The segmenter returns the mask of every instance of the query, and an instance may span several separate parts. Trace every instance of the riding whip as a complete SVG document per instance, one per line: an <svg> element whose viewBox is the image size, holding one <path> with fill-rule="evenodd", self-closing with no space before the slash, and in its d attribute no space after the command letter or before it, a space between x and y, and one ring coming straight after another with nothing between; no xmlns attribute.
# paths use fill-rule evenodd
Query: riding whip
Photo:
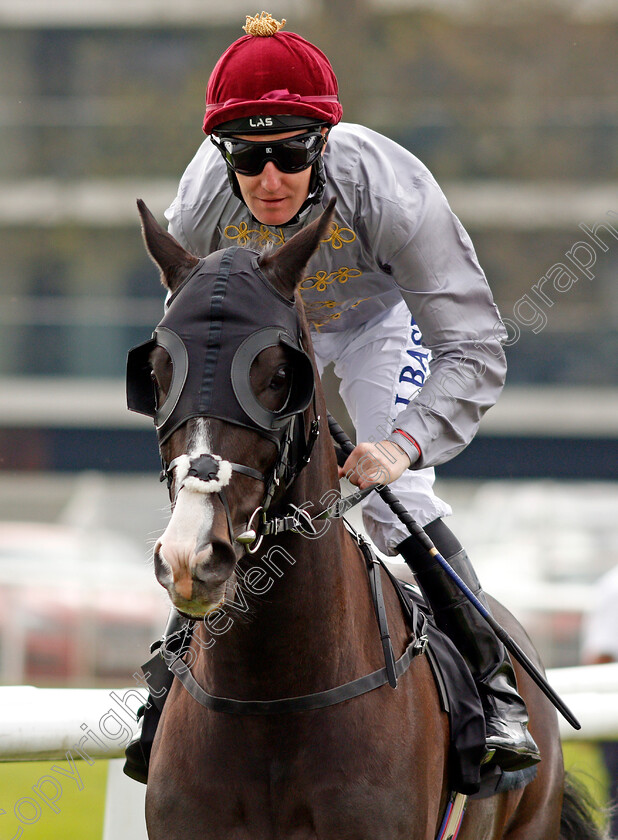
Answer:
<svg viewBox="0 0 618 840"><path fill-rule="evenodd" d="M409 513L392 491L388 487L377 484L374 488L412 535L416 537L426 551L432 556L485 620L497 637L520 664L555 707L575 730L581 729L581 725L565 704L552 688L537 667L517 643L496 620L439 552L428 535ZM328 418L330 433L345 454L349 455L353 451L354 446L343 429L329 413Z"/></svg>

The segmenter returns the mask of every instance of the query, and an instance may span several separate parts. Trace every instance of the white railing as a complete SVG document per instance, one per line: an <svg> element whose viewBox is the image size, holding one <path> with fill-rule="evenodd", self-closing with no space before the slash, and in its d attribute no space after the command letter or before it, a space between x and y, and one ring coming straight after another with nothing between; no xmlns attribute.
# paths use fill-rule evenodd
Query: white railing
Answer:
<svg viewBox="0 0 618 840"><path fill-rule="evenodd" d="M147 695L142 687L110 689L45 689L28 686L0 687L0 761L62 759L69 750L76 759L87 757L98 758L114 758L124 755L124 744L137 733L135 713ZM593 740L618 738L618 664L552 669L548 673L548 680L582 724L582 730L576 731L560 718L561 737L565 740Z"/></svg>
<svg viewBox="0 0 618 840"><path fill-rule="evenodd" d="M93 764L97 759L110 759L107 783L103 840L147 840L144 816L145 787L127 778L122 772L124 747L137 733L136 710L146 699L146 691L139 687L119 689L42 689L29 686L0 687L0 761L50 760L49 773L39 779L38 786L45 796L60 796L62 791L60 773L79 778L73 761L80 760ZM62 762L60 769L54 770L53 760ZM52 801L51 809L60 807Z"/></svg>
<svg viewBox="0 0 618 840"><path fill-rule="evenodd" d="M612 664L552 669L548 671L548 681L569 707L582 726L581 730L576 731L559 715L560 732L563 740L611 740L618 739L618 663Z"/></svg>
<svg viewBox="0 0 618 840"><path fill-rule="evenodd" d="M137 734L135 711L145 698L145 689L138 687L105 690L99 689L41 689L28 686L0 687L0 761L31 761L45 759L60 761L110 759L106 799L104 840L146 840L144 817L144 787L128 779L122 772L124 745ZM592 666L554 669L548 671L548 680L581 723L583 728L576 732L559 716L562 740L618 740L618 664Z"/></svg>
<svg viewBox="0 0 618 840"><path fill-rule="evenodd" d="M137 734L136 711L148 695L145 689L138 687L118 689L43 689L30 686L0 687L0 761L13 761L55 759L64 759L69 751L75 759L113 758L124 754L124 745Z"/></svg>

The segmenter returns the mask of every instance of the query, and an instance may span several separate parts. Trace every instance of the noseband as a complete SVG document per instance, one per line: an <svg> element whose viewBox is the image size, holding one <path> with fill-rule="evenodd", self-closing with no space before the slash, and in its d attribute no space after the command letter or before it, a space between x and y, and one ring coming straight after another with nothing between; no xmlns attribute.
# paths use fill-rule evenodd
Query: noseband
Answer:
<svg viewBox="0 0 618 840"><path fill-rule="evenodd" d="M217 494L225 511L230 541L242 544L249 555L257 552L265 536L291 530L315 531L309 513L291 504L292 513L285 517L269 519L267 514L275 496L284 494L305 466L309 463L312 451L319 434L319 416L311 421L308 436L304 434L305 421L303 415L295 415L289 422L280 442L277 462L268 476L247 465L222 460L220 456L208 453L191 458L186 454L180 455L167 464L162 457L161 481L167 480L168 490L171 494L176 469L181 477L177 480L172 505L183 487L196 492ZM243 532L235 536L229 503L224 489L230 481L233 471L248 476L265 484L265 492L261 504L253 511Z"/></svg>

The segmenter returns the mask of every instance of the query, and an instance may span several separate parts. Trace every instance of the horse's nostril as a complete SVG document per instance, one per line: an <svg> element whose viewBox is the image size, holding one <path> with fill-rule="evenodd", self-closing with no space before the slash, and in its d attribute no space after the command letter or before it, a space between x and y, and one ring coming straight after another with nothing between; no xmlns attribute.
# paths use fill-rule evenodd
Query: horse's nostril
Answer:
<svg viewBox="0 0 618 840"><path fill-rule="evenodd" d="M194 579L209 586L223 584L230 576L234 569L236 561L235 553L229 543L215 540L196 555L196 561L193 565L192 575Z"/></svg>

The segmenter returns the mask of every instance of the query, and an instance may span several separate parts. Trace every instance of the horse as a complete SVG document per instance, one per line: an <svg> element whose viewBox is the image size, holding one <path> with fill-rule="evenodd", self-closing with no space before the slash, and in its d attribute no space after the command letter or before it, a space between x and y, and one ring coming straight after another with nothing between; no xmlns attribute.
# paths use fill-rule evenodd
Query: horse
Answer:
<svg viewBox="0 0 618 840"><path fill-rule="evenodd" d="M426 655L412 656L394 688L384 680L375 689L318 708L311 703L384 668L384 653L362 547L340 517L319 520L339 494L336 454L328 432L326 407L315 365L309 328L298 292L306 265L330 226L334 204L274 252L262 254L235 247L198 260L164 231L140 199L138 204L147 251L159 270L171 304L151 340L129 356L130 407L155 417L164 476L168 479L172 511L168 525L154 548L154 572L178 612L193 622L193 638L176 677L188 672L190 681L173 679L151 752L146 797L146 817L149 840L436 840L449 802L449 726ZM555 709L516 663L518 683L531 714L530 728L543 756L534 780L522 788L468 802L458 840L601 840L580 797L565 780ZM410 647L410 633L389 576L382 568L377 574L395 658L402 661ZM539 661L528 637L512 616L494 602L494 612L532 659Z"/></svg>

